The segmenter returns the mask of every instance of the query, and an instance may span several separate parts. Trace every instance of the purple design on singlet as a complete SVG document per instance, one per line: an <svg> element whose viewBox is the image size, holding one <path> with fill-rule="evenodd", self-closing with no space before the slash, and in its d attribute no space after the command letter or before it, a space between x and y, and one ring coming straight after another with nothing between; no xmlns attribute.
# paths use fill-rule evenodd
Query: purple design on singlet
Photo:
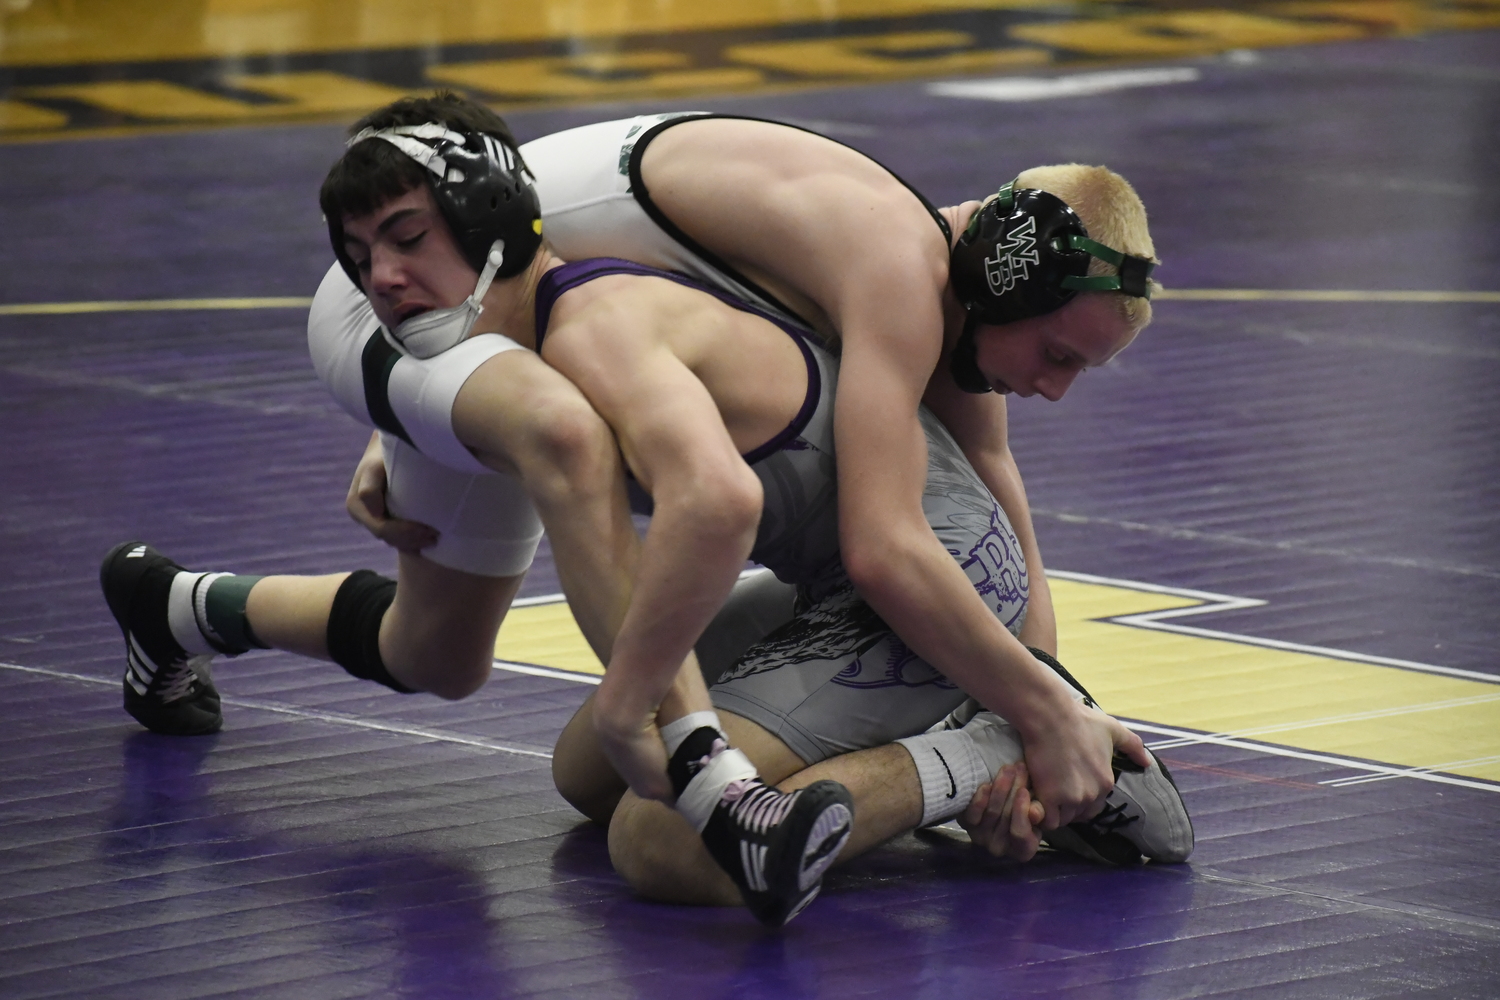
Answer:
<svg viewBox="0 0 1500 1000"><path fill-rule="evenodd" d="M807 389L802 406L787 427L759 446L742 455L749 466L784 448L801 448L796 439L813 415L822 391L819 367L806 341L804 332L772 313L686 275L654 268L623 259L602 257L566 263L543 274L537 285L535 306L536 328L536 351L540 354L556 301L569 290L606 275L623 274L663 278L711 295L733 308L766 319L787 333L801 350L807 371Z"/></svg>
<svg viewBox="0 0 1500 1000"><path fill-rule="evenodd" d="M1025 610L1029 592L1029 581L1026 574L1024 558L1019 551L1019 544L1007 524L1002 524L998 511L991 511L989 530L970 549L959 565L970 577L976 591L997 614L1002 614L1007 604L1017 608L1005 625L1010 628Z"/></svg>
<svg viewBox="0 0 1500 1000"><path fill-rule="evenodd" d="M956 689L956 685L906 646L894 633L888 632L831 678L831 683L845 687L863 689L930 686L947 689Z"/></svg>

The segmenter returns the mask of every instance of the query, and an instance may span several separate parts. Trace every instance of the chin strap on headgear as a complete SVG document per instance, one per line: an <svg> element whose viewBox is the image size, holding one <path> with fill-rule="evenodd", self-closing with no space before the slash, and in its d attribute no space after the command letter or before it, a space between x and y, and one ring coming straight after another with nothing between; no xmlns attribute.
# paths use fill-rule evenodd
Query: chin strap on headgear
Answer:
<svg viewBox="0 0 1500 1000"><path fill-rule="evenodd" d="M970 313L966 315L963 329L950 357L950 370L955 383L962 391L973 394L981 394L993 391L993 387L978 365L975 338L978 321L974 314Z"/></svg>

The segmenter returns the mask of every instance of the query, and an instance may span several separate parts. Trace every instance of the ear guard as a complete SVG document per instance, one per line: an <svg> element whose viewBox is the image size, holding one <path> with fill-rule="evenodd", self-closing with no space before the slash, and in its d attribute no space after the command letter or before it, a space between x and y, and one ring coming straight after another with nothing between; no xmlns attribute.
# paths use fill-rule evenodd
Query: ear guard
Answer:
<svg viewBox="0 0 1500 1000"><path fill-rule="evenodd" d="M349 147L373 138L390 143L430 172L429 184L435 200L465 259L476 272L483 271L495 241L504 241L504 261L494 276L500 280L523 272L540 246L542 225L539 200L518 153L488 134L456 132L436 122L422 125L363 130L348 141ZM355 285L361 285L357 270L344 251L342 220L327 219L335 254Z"/></svg>
<svg viewBox="0 0 1500 1000"><path fill-rule="evenodd" d="M1157 264L1145 258L1124 254L1089 238L1080 217L1057 196L1037 189L1016 188L1013 180L974 215L950 254L950 283L969 316L951 360L954 379L964 391L982 393L991 389L976 365L974 335L978 324L1003 324L1054 312L1083 291L1119 291L1127 295L1150 299L1149 277ZM1118 274L1088 276L1089 261L1094 256L1116 267Z"/></svg>

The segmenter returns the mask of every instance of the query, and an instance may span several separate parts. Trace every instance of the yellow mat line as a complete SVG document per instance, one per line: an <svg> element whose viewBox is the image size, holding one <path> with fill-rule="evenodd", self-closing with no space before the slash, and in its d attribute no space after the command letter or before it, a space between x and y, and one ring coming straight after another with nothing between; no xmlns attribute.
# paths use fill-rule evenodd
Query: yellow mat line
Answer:
<svg viewBox="0 0 1500 1000"><path fill-rule="evenodd" d="M1295 722L1238 729L1212 735L1232 738L1258 738L1269 734L1284 733L1345 723L1404 716L1500 701L1500 694L1491 694L1421 703L1407 704L1362 712L1312 718Z"/></svg>
<svg viewBox="0 0 1500 1000"><path fill-rule="evenodd" d="M52 315L115 312L281 309L310 307L313 299L306 297L263 297L259 298L221 298L87 301L69 302L0 304L0 315Z"/></svg>
<svg viewBox="0 0 1500 1000"><path fill-rule="evenodd" d="M1500 292L1308 290L1223 289L1168 289L1158 293L1156 299L1190 301L1386 302L1427 303L1500 303ZM239 298L218 298L90 301L0 304L0 315L56 315L113 312L284 309L309 307L313 299L305 297L243 297Z"/></svg>

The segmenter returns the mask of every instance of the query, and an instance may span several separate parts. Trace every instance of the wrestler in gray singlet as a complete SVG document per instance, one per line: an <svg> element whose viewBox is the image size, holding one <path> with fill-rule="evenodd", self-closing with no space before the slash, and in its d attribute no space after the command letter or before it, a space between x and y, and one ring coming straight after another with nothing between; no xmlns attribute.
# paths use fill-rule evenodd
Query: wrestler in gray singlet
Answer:
<svg viewBox="0 0 1500 1000"><path fill-rule="evenodd" d="M966 699L966 694L909 649L855 591L839 565L839 582L819 598L800 587L793 617L747 649L710 689L715 706L751 719L770 731L809 764L840 753L872 747L926 731ZM929 459L923 506L929 525L965 571L981 597L1012 634L1018 634L1024 621L1029 585L1024 557L1007 517L942 424L924 407L917 413L926 437Z"/></svg>

